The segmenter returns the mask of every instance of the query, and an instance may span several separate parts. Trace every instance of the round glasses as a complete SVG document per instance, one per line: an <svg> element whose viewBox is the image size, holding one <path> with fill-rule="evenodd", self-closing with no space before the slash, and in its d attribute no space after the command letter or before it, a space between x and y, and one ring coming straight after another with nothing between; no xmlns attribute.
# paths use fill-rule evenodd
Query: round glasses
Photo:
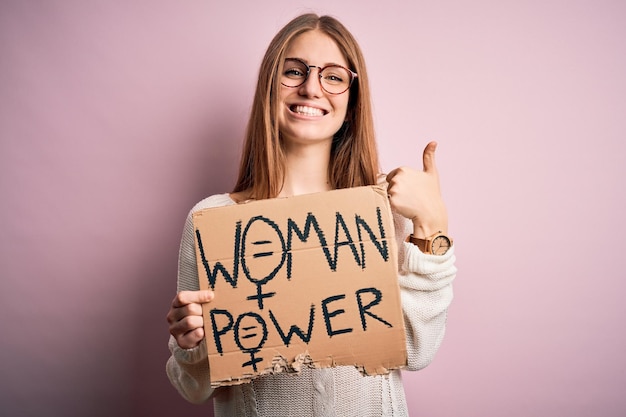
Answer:
<svg viewBox="0 0 626 417"><path fill-rule="evenodd" d="M281 84L290 88L298 87L304 84L308 78L311 72L311 68L318 68L318 74L321 87L325 92L334 95L341 94L348 90L358 74L342 66L333 64L323 67L308 65L300 59L294 58L287 58L285 61L281 78Z"/></svg>

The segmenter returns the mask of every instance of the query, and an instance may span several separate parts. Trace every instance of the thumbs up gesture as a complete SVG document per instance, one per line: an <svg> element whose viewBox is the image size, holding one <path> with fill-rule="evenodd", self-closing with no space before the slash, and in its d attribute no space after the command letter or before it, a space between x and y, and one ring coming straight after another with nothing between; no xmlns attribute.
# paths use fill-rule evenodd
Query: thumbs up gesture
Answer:
<svg viewBox="0 0 626 417"><path fill-rule="evenodd" d="M412 220L414 229L413 235L418 238L425 238L439 231L447 234L448 221L446 208L441 196L438 172L435 161L436 142L429 142L423 152L423 170L419 171L408 167L400 167L393 170L387 175L388 189L388 195L392 209L407 218Z"/></svg>

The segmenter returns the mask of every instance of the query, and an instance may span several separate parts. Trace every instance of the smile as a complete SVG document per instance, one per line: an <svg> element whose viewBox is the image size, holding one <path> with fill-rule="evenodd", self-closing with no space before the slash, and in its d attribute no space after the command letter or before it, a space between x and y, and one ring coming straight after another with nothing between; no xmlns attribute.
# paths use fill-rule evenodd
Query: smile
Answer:
<svg viewBox="0 0 626 417"><path fill-rule="evenodd" d="M307 106L299 105L293 105L290 109L292 112L307 116L322 116L326 114L324 110L317 108Z"/></svg>

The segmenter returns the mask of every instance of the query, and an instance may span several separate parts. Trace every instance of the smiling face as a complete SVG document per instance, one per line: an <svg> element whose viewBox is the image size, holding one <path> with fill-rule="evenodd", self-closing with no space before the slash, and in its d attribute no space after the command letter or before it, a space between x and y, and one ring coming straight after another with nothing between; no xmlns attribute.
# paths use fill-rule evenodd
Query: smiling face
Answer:
<svg viewBox="0 0 626 417"><path fill-rule="evenodd" d="M315 142L332 142L333 135L340 129L346 117L349 99L349 90L342 94L334 95L325 92L321 87L318 74L320 68L333 64L348 67L348 63L334 40L327 35L317 30L312 30L297 36L291 43L286 51L286 58L296 58L315 68L311 68L311 72L308 79L299 87L288 87L281 85L279 95L279 107L278 118L280 131L283 139L287 144L303 144Z"/></svg>

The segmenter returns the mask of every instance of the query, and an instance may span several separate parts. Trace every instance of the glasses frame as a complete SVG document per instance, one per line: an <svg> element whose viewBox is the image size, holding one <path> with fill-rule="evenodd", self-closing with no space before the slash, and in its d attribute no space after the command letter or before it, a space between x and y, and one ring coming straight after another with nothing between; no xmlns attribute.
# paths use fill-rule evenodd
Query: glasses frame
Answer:
<svg viewBox="0 0 626 417"><path fill-rule="evenodd" d="M350 69L338 64L333 64L322 67L313 65L309 65L301 59L297 58L285 58L285 62L290 60L300 62L305 66L307 70L306 75L301 83L295 86L286 85L281 80L281 85L282 85L288 88L297 88L303 85L308 79L311 73L311 68L318 68L318 80L323 91L329 94L334 95L339 95L344 93L349 90L353 83L356 78L358 78L358 74ZM322 82L322 73L326 68L337 67L347 70L350 75L350 80L346 89L340 92L336 93L331 92L327 90L324 86Z"/></svg>

